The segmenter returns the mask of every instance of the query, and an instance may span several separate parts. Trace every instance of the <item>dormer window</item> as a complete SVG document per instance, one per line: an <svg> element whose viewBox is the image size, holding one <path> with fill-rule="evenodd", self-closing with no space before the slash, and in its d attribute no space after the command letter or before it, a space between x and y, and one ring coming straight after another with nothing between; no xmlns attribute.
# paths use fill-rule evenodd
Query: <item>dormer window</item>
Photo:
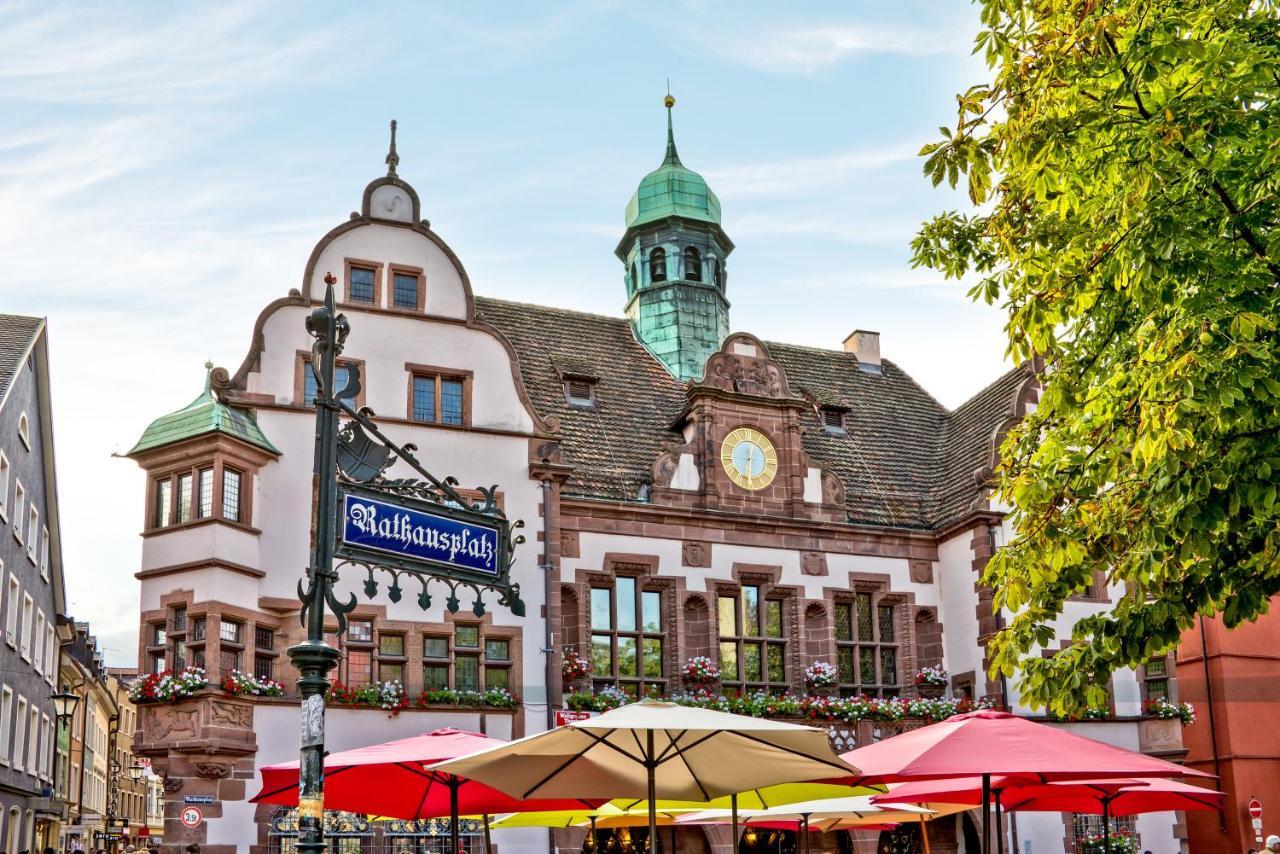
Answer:
<svg viewBox="0 0 1280 854"><path fill-rule="evenodd" d="M393 265L391 269L392 281L392 306L398 309L414 311L421 311L424 306L425 278L423 271L419 268L407 267L399 265Z"/></svg>
<svg viewBox="0 0 1280 854"><path fill-rule="evenodd" d="M649 255L650 279L653 282L667 281L666 256L665 249L659 247L652 250Z"/></svg>
<svg viewBox="0 0 1280 854"><path fill-rule="evenodd" d="M578 408L587 409L594 408L596 404L596 382L595 378L575 377L567 377L564 382L565 395L569 405Z"/></svg>
<svg viewBox="0 0 1280 854"><path fill-rule="evenodd" d="M685 280L698 282L702 281L701 259L701 254L697 248L690 246L685 249L684 254Z"/></svg>
<svg viewBox="0 0 1280 854"><path fill-rule="evenodd" d="M841 408L829 406L824 406L819 408L819 414L822 425L825 432L835 434L843 434L846 432L844 419L846 411Z"/></svg>

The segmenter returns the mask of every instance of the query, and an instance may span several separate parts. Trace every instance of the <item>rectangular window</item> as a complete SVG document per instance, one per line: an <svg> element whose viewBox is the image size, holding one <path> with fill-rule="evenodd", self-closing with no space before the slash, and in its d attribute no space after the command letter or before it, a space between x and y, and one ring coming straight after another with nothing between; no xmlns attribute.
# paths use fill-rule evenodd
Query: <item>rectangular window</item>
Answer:
<svg viewBox="0 0 1280 854"><path fill-rule="evenodd" d="M373 303L375 295L375 288L376 270L372 268L356 266L352 265L349 270L348 293L348 302Z"/></svg>
<svg viewBox="0 0 1280 854"><path fill-rule="evenodd" d="M162 646L166 644L167 640L167 632L164 623L155 623L152 627L152 633L151 644L154 646Z"/></svg>
<svg viewBox="0 0 1280 854"><path fill-rule="evenodd" d="M150 655L150 664L151 662L150 672L154 674L163 673L166 669L166 661L164 653L155 653Z"/></svg>
<svg viewBox="0 0 1280 854"><path fill-rule="evenodd" d="M899 692L897 631L895 623L896 609L893 604L876 601L871 592L858 592L851 598L834 602L837 677L840 693L845 696L867 695L874 696L896 696Z"/></svg>
<svg viewBox="0 0 1280 854"><path fill-rule="evenodd" d="M346 651L347 663L347 683L352 686L360 687L371 683L373 674L372 665L372 654L371 650L349 649Z"/></svg>
<svg viewBox="0 0 1280 854"><path fill-rule="evenodd" d="M1143 692L1147 701L1160 700L1170 700L1170 672L1168 664L1168 656L1162 656L1150 660L1145 663L1142 670L1143 678Z"/></svg>
<svg viewBox="0 0 1280 854"><path fill-rule="evenodd" d="M510 661L510 641L507 639L486 639L485 644L485 656L487 661Z"/></svg>
<svg viewBox="0 0 1280 854"><path fill-rule="evenodd" d="M273 669L274 659L269 656L256 655L254 659L254 675L259 679L273 679Z"/></svg>
<svg viewBox="0 0 1280 854"><path fill-rule="evenodd" d="M495 689L510 689L509 668L505 667L486 666L485 671L485 686L486 690Z"/></svg>
<svg viewBox="0 0 1280 854"><path fill-rule="evenodd" d="M406 270L393 269L393 307L407 309L417 309L419 304L420 283L421 279L418 273Z"/></svg>
<svg viewBox="0 0 1280 854"><path fill-rule="evenodd" d="M424 689L429 691L434 690L443 690L448 688L448 665L428 663L424 665Z"/></svg>
<svg viewBox="0 0 1280 854"><path fill-rule="evenodd" d="M177 476L176 522L181 524L191 520L193 489L193 477L191 473L184 473Z"/></svg>
<svg viewBox="0 0 1280 854"><path fill-rule="evenodd" d="M609 685L616 686L631 696L638 697L663 688L665 672L660 591L642 591L638 578L620 575L616 577L613 587L596 587L591 590L591 604L593 677L597 688Z"/></svg>
<svg viewBox="0 0 1280 854"><path fill-rule="evenodd" d="M426 636L424 639L424 650L423 654L424 658L433 658L444 659L448 658L448 639L444 637L434 636Z"/></svg>
<svg viewBox="0 0 1280 854"><path fill-rule="evenodd" d="M243 623L236 621L224 618L220 620L219 633L220 640L237 644L241 644L243 635Z"/></svg>
<svg viewBox="0 0 1280 854"><path fill-rule="evenodd" d="M468 379L464 377L414 372L411 383L411 417L413 421L461 426L467 423L467 397L466 386Z"/></svg>
<svg viewBox="0 0 1280 854"><path fill-rule="evenodd" d="M240 472L229 468L223 468L223 475L222 515L224 519L237 522L248 521L241 518L241 496L242 476Z"/></svg>
<svg viewBox="0 0 1280 854"><path fill-rule="evenodd" d="M768 598L764 589L754 585L744 585L736 595L720 594L717 608L720 661L723 683L741 690L783 690L787 687L785 662L784 603L779 599Z"/></svg>
<svg viewBox="0 0 1280 854"><path fill-rule="evenodd" d="M58 648L54 622L50 621L46 627L45 664L45 673L48 681L51 685L54 684L56 676L55 667L55 662Z"/></svg>
<svg viewBox="0 0 1280 854"><path fill-rule="evenodd" d="M197 490L198 494L196 506L196 518L208 518L212 515L213 509L214 468L202 468L197 473Z"/></svg>
<svg viewBox="0 0 1280 854"><path fill-rule="evenodd" d="M171 479L167 478L155 480L155 491L152 523L154 527L167 527L171 522L172 515L171 498Z"/></svg>
<svg viewBox="0 0 1280 854"><path fill-rule="evenodd" d="M594 390L595 382L579 379L568 379L564 383L566 397L569 404L579 408L593 408L595 401Z"/></svg>
<svg viewBox="0 0 1280 854"><path fill-rule="evenodd" d="M176 632L185 632L187 627L187 613L186 608L180 606L172 609L171 614L172 631Z"/></svg>
<svg viewBox="0 0 1280 854"><path fill-rule="evenodd" d="M0 451L0 518L7 519L9 510L8 501L9 488L12 470L9 462L6 456Z"/></svg>
<svg viewBox="0 0 1280 854"><path fill-rule="evenodd" d="M38 768L40 725L40 712L33 704L29 711L26 765L27 773L33 775L37 774Z"/></svg>
<svg viewBox="0 0 1280 854"><path fill-rule="evenodd" d="M234 671L239 671L241 668L241 650L224 648L220 652L220 666L221 672L224 677Z"/></svg>
<svg viewBox="0 0 1280 854"><path fill-rule="evenodd" d="M10 574L9 577L6 618L6 640L9 646L16 648L20 626L19 621L20 583L16 575Z"/></svg>
<svg viewBox="0 0 1280 854"><path fill-rule="evenodd" d="M25 754L25 729L27 725L27 700L19 695L17 703L17 711L14 723L14 729L12 763L15 770L22 771L22 765Z"/></svg>
<svg viewBox="0 0 1280 854"><path fill-rule="evenodd" d="M274 650L274 629L265 626L257 625L255 628L255 648L263 650Z"/></svg>
<svg viewBox="0 0 1280 854"><path fill-rule="evenodd" d="M402 657L405 655L405 635L380 633L379 636L379 656Z"/></svg>
<svg viewBox="0 0 1280 854"><path fill-rule="evenodd" d="M6 685L0 692L0 763L9 765L11 757L11 750L10 746L13 730L12 726L13 712L13 690Z"/></svg>
<svg viewBox="0 0 1280 854"><path fill-rule="evenodd" d="M303 376L303 405L307 407L313 406L318 390L316 379L311 369L309 360L304 359L302 364ZM348 382L351 369L349 365L337 364L335 368L335 374L334 379L335 389L340 390L344 388Z"/></svg>
<svg viewBox="0 0 1280 854"><path fill-rule="evenodd" d="M19 647L21 656L25 660L30 661L31 633L33 622L34 603L30 593L23 593L22 620L19 626Z"/></svg>
<svg viewBox="0 0 1280 854"><path fill-rule="evenodd" d="M26 492L20 481L15 481L15 492L13 522L13 529L15 537L21 542L25 520L25 500Z"/></svg>
<svg viewBox="0 0 1280 854"><path fill-rule="evenodd" d="M475 655L457 655L455 659L455 689L459 691L480 691L480 682L479 657Z"/></svg>
<svg viewBox="0 0 1280 854"><path fill-rule="evenodd" d="M349 642L356 643L367 643L371 644L373 640L373 625L371 620L351 620L348 625L348 633L347 638Z"/></svg>
<svg viewBox="0 0 1280 854"><path fill-rule="evenodd" d="M192 667L203 669L206 667L205 651L203 647L194 647L189 650L190 662Z"/></svg>
<svg viewBox="0 0 1280 854"><path fill-rule="evenodd" d="M202 616L191 619L190 641L199 641L205 639L206 625L206 618Z"/></svg>
<svg viewBox="0 0 1280 854"><path fill-rule="evenodd" d="M843 434L845 431L844 420L844 411L833 407L821 407L820 412L821 421L824 431L830 433Z"/></svg>
<svg viewBox="0 0 1280 854"><path fill-rule="evenodd" d="M43 646L45 639L45 630L46 618L42 609L37 609L32 639L32 655L33 665L37 673L43 674L43 665L45 654Z"/></svg>
<svg viewBox="0 0 1280 854"><path fill-rule="evenodd" d="M173 640L173 669L176 671L184 670L187 666L187 649L185 641L181 640Z"/></svg>
<svg viewBox="0 0 1280 854"><path fill-rule="evenodd" d="M455 647L472 648L479 648L479 627L475 625L457 625L455 628L454 643Z"/></svg>
<svg viewBox="0 0 1280 854"><path fill-rule="evenodd" d="M48 570L49 566L49 559L50 536L47 526L42 529L41 535L40 568L40 575L45 581L49 580Z"/></svg>
<svg viewBox="0 0 1280 854"><path fill-rule="evenodd" d="M387 663L383 662L379 664L379 682L388 682L395 681L403 684L404 680L404 665L401 663Z"/></svg>
<svg viewBox="0 0 1280 854"><path fill-rule="evenodd" d="M37 550L39 543L38 537L40 529L39 512L33 503L29 509L29 515L26 540L28 557L33 563L37 562Z"/></svg>

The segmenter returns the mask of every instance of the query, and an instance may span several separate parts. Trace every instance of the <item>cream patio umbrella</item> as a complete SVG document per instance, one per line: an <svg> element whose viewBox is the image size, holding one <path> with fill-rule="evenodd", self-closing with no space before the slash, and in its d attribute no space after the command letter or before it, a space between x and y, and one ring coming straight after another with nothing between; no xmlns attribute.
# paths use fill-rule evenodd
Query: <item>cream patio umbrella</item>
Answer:
<svg viewBox="0 0 1280 854"><path fill-rule="evenodd" d="M859 774L834 753L824 730L653 700L642 700L582 721L432 766L432 770L447 772L486 784L520 799L559 797L568 792L588 793L591 798L644 798L649 804L649 844L652 851L656 837L658 799L705 801L753 788Z"/></svg>

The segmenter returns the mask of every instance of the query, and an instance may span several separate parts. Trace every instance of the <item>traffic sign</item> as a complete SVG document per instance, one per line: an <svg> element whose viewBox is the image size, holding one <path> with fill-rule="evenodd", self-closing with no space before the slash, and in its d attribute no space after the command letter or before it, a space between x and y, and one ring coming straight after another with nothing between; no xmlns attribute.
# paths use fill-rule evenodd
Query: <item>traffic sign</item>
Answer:
<svg viewBox="0 0 1280 854"><path fill-rule="evenodd" d="M1263 811L1262 806L1259 800L1255 798L1251 798L1247 807L1250 817L1256 819L1260 819Z"/></svg>
<svg viewBox="0 0 1280 854"><path fill-rule="evenodd" d="M556 710L556 726L560 727L572 722L586 720L597 714L589 711L563 710Z"/></svg>
<svg viewBox="0 0 1280 854"><path fill-rule="evenodd" d="M199 807L192 805L188 805L182 810L180 816L180 820L183 826L190 829L198 827L203 821L203 814Z"/></svg>
<svg viewBox="0 0 1280 854"><path fill-rule="evenodd" d="M211 795L186 795L184 798L184 804L213 804L217 802L216 796Z"/></svg>

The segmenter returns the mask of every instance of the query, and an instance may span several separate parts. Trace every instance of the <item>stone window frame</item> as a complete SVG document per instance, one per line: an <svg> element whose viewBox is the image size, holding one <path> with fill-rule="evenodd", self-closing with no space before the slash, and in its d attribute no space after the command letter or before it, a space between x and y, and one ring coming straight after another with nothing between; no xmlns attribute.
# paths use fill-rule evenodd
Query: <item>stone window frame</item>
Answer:
<svg viewBox="0 0 1280 854"><path fill-rule="evenodd" d="M610 639L610 659L612 663L612 672L606 675L593 672L591 680L593 690L608 686L616 687L632 696L638 697L650 693L655 687L660 694L670 678L668 670L670 634L669 628L670 606L664 587L651 583L646 565L614 562L607 575L598 575L587 586L585 638L589 654L594 663L594 639L596 635L608 635ZM635 586L635 628L629 631L619 628L617 584L619 578L631 579ZM636 677L622 676L619 672L619 643L625 638L635 638L638 656ZM610 628L598 629L593 626L593 594L594 590L608 590L610 599ZM658 630L644 629L643 617L644 597L646 593L657 594L659 603ZM654 677L643 673L645 641L655 639L659 642L659 674Z"/></svg>
<svg viewBox="0 0 1280 854"><path fill-rule="evenodd" d="M473 690L458 688L456 663L459 655L476 657L479 685L475 690L484 691L494 687L503 687L515 695L519 674L518 648L519 627L495 625L485 619L461 617L438 626L425 627L414 630L423 639L423 651L419 660L424 690L442 690L438 688L426 689L426 667L446 667L446 690ZM477 628L477 646L458 648L456 642L456 631L459 626ZM488 640L506 641L508 658L504 659L489 659L488 652ZM426 656L426 642L427 638L444 640L446 644L446 657ZM490 669L506 671L506 686L489 686L488 679ZM412 662L412 658L407 658L406 669Z"/></svg>
<svg viewBox="0 0 1280 854"><path fill-rule="evenodd" d="M1175 703L1180 702L1177 687L1176 662L1176 651L1171 651L1162 656L1154 656L1146 662L1135 667L1135 673L1140 689L1140 694L1143 704L1153 699L1148 690L1148 685L1154 682L1165 682L1165 692L1164 697L1168 702ZM1161 674L1147 674L1147 664L1156 660L1163 660L1165 664L1165 672Z"/></svg>
<svg viewBox="0 0 1280 854"><path fill-rule="evenodd" d="M911 646L912 638L909 632L904 632L902 624L903 609L910 604L908 597L890 590L887 582L856 581L848 591L836 591L830 594L830 607L837 673L837 691L844 696L866 695L880 697L901 695L908 685L903 666L908 657L902 653ZM858 630L859 597L868 596L871 612L870 618L873 640L865 641L860 638ZM872 649L877 680L869 685L861 679L861 651L864 647ZM839 609L844 606L850 607L851 632L852 640L838 640L836 621ZM855 678L853 682L842 681L839 676L840 652L843 647L854 650L851 664ZM884 649L893 649L897 683L890 683L883 680ZM881 607L890 607L894 638L892 642L882 641L883 621L880 611Z"/></svg>
<svg viewBox="0 0 1280 854"><path fill-rule="evenodd" d="M408 374L406 402L406 418L411 424L454 429L466 429L472 425L472 409L474 374L472 370L406 362L404 368ZM442 419L443 411L442 402L442 384L444 380L461 381L462 389L461 424L446 423ZM414 418L414 388L416 379L433 379L435 384L434 401L434 420L428 421Z"/></svg>
<svg viewBox="0 0 1280 854"><path fill-rule="evenodd" d="M300 350L295 351L294 384L292 402L293 407L313 412L314 406L305 402L306 375L309 370L312 354L310 350ZM366 403L367 382L368 376L365 366L365 360L347 357L337 358L335 365L339 367L356 368L361 380L361 386L355 401L355 408L365 407Z"/></svg>
<svg viewBox="0 0 1280 854"><path fill-rule="evenodd" d="M148 481L143 536L212 523L224 524L252 531L253 505L253 481L255 470L245 462L216 451L211 451L196 458L148 472ZM225 474L228 469L240 475L239 505L239 520L224 516L224 493ZM189 511L184 521L179 521L179 484L183 476L191 477L191 499ZM210 510L208 515L199 515L205 474L212 480ZM168 484L167 522L159 524L161 483Z"/></svg>
<svg viewBox="0 0 1280 854"><path fill-rule="evenodd" d="M13 469L6 454L0 449L0 521L8 522L9 516L9 488L10 482L13 478Z"/></svg>
<svg viewBox="0 0 1280 854"><path fill-rule="evenodd" d="M387 310L406 313L421 314L425 312L425 303L426 281L424 268L393 262L388 265ZM417 279L416 302L412 307L395 305L395 281L397 275L411 276Z"/></svg>
<svg viewBox="0 0 1280 854"><path fill-rule="evenodd" d="M360 308L382 308L383 276L384 263L365 259L350 257L344 257L341 299L340 304L345 307ZM368 302L353 300L350 294L351 273L353 269L360 269L371 270L374 274L372 301Z"/></svg>
<svg viewBox="0 0 1280 854"><path fill-rule="evenodd" d="M803 672L798 672L795 643L795 629L797 618L795 611L796 596L792 588L778 584L775 574L735 570L736 582L716 584L711 592L715 602L709 604L709 616L714 626L714 644L715 660L721 668L721 686L746 692L761 690L770 692L790 690L803 681ZM756 587L759 591L761 634L758 638L745 634L745 627L740 621L737 634L731 635L725 634L720 623L720 599L727 596L735 599L739 607L738 620L742 619L742 591L743 587ZM762 643L761 666L761 681L747 680L741 667L745 643ZM739 679L726 679L720 655L721 645L727 641L736 643L739 666ZM768 646L782 646L783 679L779 681L768 679ZM767 603L771 601L779 601L781 625L778 636L766 636Z"/></svg>

